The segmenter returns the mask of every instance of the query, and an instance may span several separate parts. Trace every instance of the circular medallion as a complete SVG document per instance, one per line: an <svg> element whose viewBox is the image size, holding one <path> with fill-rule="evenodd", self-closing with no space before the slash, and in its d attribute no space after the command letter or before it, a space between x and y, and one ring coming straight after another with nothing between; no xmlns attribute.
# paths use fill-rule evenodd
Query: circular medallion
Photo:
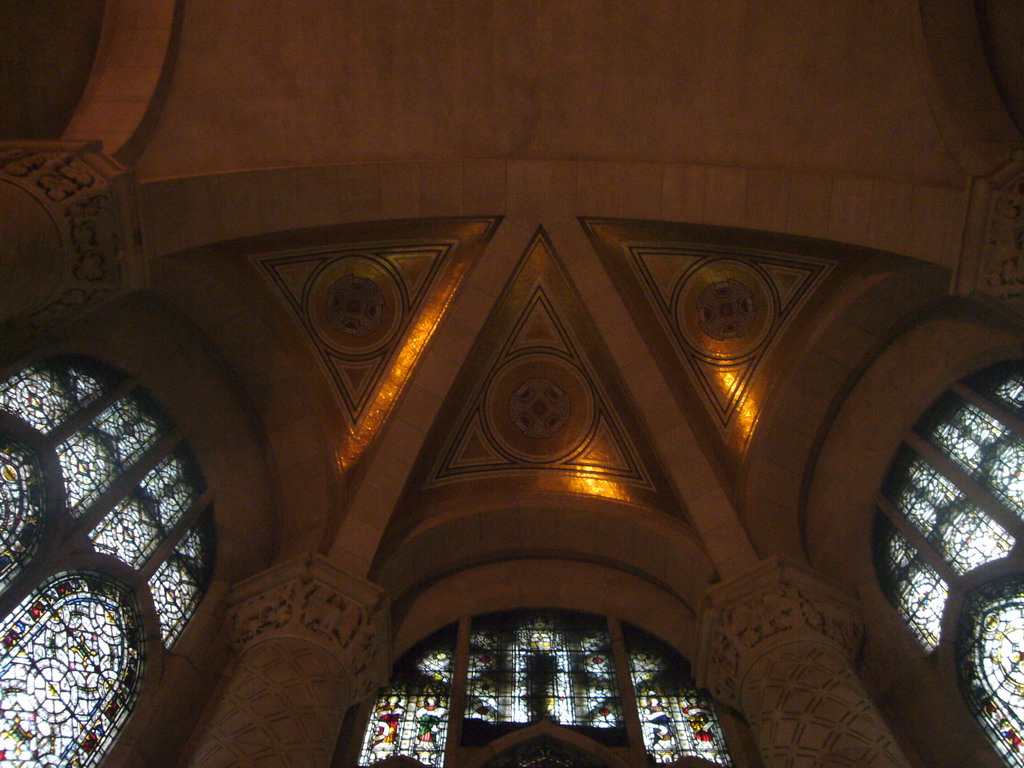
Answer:
<svg viewBox="0 0 1024 768"><path fill-rule="evenodd" d="M583 374L574 364L555 355L541 353L525 355L508 362L496 372L487 390L484 400L484 425L497 445L513 457L525 461L543 463L559 460L579 449L590 436L596 419L595 399L590 386Z"/></svg>
<svg viewBox="0 0 1024 768"><path fill-rule="evenodd" d="M713 339L720 340L743 337L757 320L757 314L754 309L752 291L746 285L732 278L713 283L702 290L697 299L697 321L701 330Z"/></svg>
<svg viewBox="0 0 1024 768"><path fill-rule="evenodd" d="M355 255L342 258L330 263L315 276L307 296L307 311L311 324L323 342L339 353L357 355L375 352L393 340L402 319L402 295L397 281L384 266L369 257Z"/></svg>
<svg viewBox="0 0 1024 768"><path fill-rule="evenodd" d="M371 278L348 274L335 282L328 290L326 316L329 324L337 331L359 337L366 336L380 327L384 306L384 295Z"/></svg>
<svg viewBox="0 0 1024 768"><path fill-rule="evenodd" d="M554 437L565 425L571 413L571 403L568 393L551 380L544 378L533 378L525 380L512 394L509 403L509 414L514 426L528 437L537 439Z"/></svg>
<svg viewBox="0 0 1024 768"><path fill-rule="evenodd" d="M740 358L753 352L767 337L772 327L776 312L772 291L766 280L754 268L733 259L719 259L705 263L685 278L675 297L675 319L681 335L695 351L708 357L724 360Z"/></svg>

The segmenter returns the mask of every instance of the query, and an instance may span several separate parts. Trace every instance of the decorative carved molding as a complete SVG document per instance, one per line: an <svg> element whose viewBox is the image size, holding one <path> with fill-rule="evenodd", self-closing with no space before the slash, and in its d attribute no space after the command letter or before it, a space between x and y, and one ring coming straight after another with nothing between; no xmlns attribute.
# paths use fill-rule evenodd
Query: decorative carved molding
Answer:
<svg viewBox="0 0 1024 768"><path fill-rule="evenodd" d="M742 577L710 588L701 615L698 681L720 699L741 711L750 723L766 768L817 768L823 765L849 767L908 768L908 764L885 721L869 697L850 661L862 642L862 628L854 600L806 568L774 557Z"/></svg>
<svg viewBox="0 0 1024 768"><path fill-rule="evenodd" d="M751 667L761 656L786 643L810 640L835 646L848 656L856 653L862 641L862 627L853 599L825 582L812 572L789 562L774 557L742 577L710 588L702 614L700 632L701 652L697 671L700 684L710 689L715 697L738 707L745 676Z"/></svg>
<svg viewBox="0 0 1024 768"><path fill-rule="evenodd" d="M960 262L953 288L956 293L967 295L977 292L991 296L1018 312L1024 313L1024 149L1015 151L1008 162L988 176L974 178L971 187Z"/></svg>
<svg viewBox="0 0 1024 768"><path fill-rule="evenodd" d="M376 586L346 574L318 555L308 555L273 568L238 584L232 592L229 616L233 636L243 655L253 646L277 638L301 639L321 647L341 664L349 679L352 700L362 699L387 681L389 670L388 638L388 606L383 590Z"/></svg>
<svg viewBox="0 0 1024 768"><path fill-rule="evenodd" d="M135 253L133 230L133 212L130 175L125 168L101 152L100 144L93 142L0 142L0 180L18 187L39 202L50 215L64 248L59 286L49 302L33 311L23 322L31 328L38 328L62 321L101 300L116 294L128 283L140 282L127 256Z"/></svg>

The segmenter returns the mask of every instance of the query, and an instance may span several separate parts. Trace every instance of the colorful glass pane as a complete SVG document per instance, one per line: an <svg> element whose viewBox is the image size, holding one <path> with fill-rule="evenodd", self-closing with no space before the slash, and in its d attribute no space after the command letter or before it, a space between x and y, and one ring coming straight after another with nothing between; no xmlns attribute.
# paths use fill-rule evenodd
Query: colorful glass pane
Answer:
<svg viewBox="0 0 1024 768"><path fill-rule="evenodd" d="M918 529L957 572L965 573L983 564L1008 555L1016 540L1001 526L990 518L976 506L968 502L956 486L927 463L915 456L896 464L896 491L890 494L898 510Z"/></svg>
<svg viewBox="0 0 1024 768"><path fill-rule="evenodd" d="M669 663L670 653L657 642L636 630L626 633L630 670L636 696L646 750L655 763L670 763L687 756L696 756L723 766L732 765L720 725L707 695L697 690L681 662Z"/></svg>
<svg viewBox="0 0 1024 768"><path fill-rule="evenodd" d="M101 394L104 388L97 379L75 366L62 366L52 365L25 369L0 384L0 408L18 416L37 429L48 432L66 420L68 416L84 407Z"/></svg>
<svg viewBox="0 0 1024 768"><path fill-rule="evenodd" d="M987 584L971 593L966 598L961 620L958 646L960 682L968 703L977 719L997 749L1010 765L1024 767L1024 581L1019 576Z"/></svg>
<svg viewBox="0 0 1024 768"><path fill-rule="evenodd" d="M454 652L453 632L447 631L408 653L397 666L391 685L380 689L367 725L359 765L365 766L394 755L406 755L435 768L442 767L448 729L451 681Z"/></svg>
<svg viewBox="0 0 1024 768"><path fill-rule="evenodd" d="M45 583L17 607L0 631L0 765L13 767L88 768L98 764L134 704L140 680L142 644L140 619L131 592L95 574L61 574Z"/></svg>
<svg viewBox="0 0 1024 768"><path fill-rule="evenodd" d="M565 726L587 726L605 729L622 726L621 703L611 655L610 640L602 621L556 612L537 612L502 615L493 619L486 617L474 621L470 643L466 717L490 723L531 723L546 717Z"/></svg>
<svg viewBox="0 0 1024 768"><path fill-rule="evenodd" d="M136 400L127 398L113 403L86 427L72 435L59 446L57 451L63 472L69 509L76 517L103 492L125 470L135 463L158 439L160 431L157 421L143 412Z"/></svg>
<svg viewBox="0 0 1024 768"><path fill-rule="evenodd" d="M0 587L6 586L34 553L38 544L43 512L42 472L35 454L20 444L0 438Z"/></svg>
<svg viewBox="0 0 1024 768"><path fill-rule="evenodd" d="M138 488L117 504L113 511L104 518L90 535L96 549L115 556L133 567L141 567L190 506L194 498L194 487L185 477L180 460L173 455L163 460L143 478Z"/></svg>
<svg viewBox="0 0 1024 768"><path fill-rule="evenodd" d="M205 590L211 565L209 561L209 548L198 528L193 528L188 531L169 557L160 565L149 581L149 585L161 627L161 632L165 646L170 647L178 637L194 613Z"/></svg>
<svg viewBox="0 0 1024 768"><path fill-rule="evenodd" d="M928 565L904 537L890 525L885 525L882 544L882 559L879 564L883 586L889 598L919 640L929 651L935 648L939 639L942 615L948 595L948 586L935 570Z"/></svg>

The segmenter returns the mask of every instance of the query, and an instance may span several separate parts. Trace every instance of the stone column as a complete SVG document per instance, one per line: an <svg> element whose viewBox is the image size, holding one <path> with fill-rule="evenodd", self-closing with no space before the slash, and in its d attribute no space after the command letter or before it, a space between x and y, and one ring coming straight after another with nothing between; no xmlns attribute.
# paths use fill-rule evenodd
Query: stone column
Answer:
<svg viewBox="0 0 1024 768"><path fill-rule="evenodd" d="M382 589L344 573L319 556L307 556L278 566L238 584L232 592L229 622L237 648L234 669L189 765L195 768L328 768L344 716L349 706L372 693L388 680L388 612Z"/></svg>
<svg viewBox="0 0 1024 768"><path fill-rule="evenodd" d="M709 689L716 698L742 712L751 726L766 768L908 768L908 763L851 665L862 640L862 629L854 600L805 568L777 559L770 559L748 574L710 588L702 610L697 675L699 684Z"/></svg>
<svg viewBox="0 0 1024 768"><path fill-rule="evenodd" d="M119 292L124 286L142 284L135 233L132 181L126 168L102 153L99 143L58 141L54 142L0 142L0 322L32 331L65 321Z"/></svg>

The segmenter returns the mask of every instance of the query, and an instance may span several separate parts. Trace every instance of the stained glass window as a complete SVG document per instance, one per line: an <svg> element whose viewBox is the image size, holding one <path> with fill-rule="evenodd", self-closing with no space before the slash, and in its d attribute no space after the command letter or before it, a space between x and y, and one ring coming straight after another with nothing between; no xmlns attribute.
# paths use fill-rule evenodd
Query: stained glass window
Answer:
<svg viewBox="0 0 1024 768"><path fill-rule="evenodd" d="M5 587L34 553L37 546L41 529L43 512L42 472L35 454L22 445L4 438L0 434L0 588Z"/></svg>
<svg viewBox="0 0 1024 768"><path fill-rule="evenodd" d="M900 614L925 648L929 650L935 649L939 639L943 612L948 596L948 585L934 569L928 565L910 543L887 521L880 519L878 530L880 561L878 566L883 586Z"/></svg>
<svg viewBox="0 0 1024 768"><path fill-rule="evenodd" d="M732 765L722 732L708 695L696 689L687 664L667 646L636 628L626 627L626 642L613 647L606 617L559 610L517 610L466 619L462 627L460 651L455 652L456 627L449 627L415 647L398 662L390 685L381 689L369 713L358 765L365 766L392 756L408 756L434 768L443 768L446 738L452 728L462 736L447 749L476 748L493 743L495 739L543 722L576 732L606 746L629 747L626 720L640 725L651 762L668 763L692 756L723 766ZM538 735L487 762L488 767L591 765L594 759L554 744L548 735ZM629 670L636 695L636 711L624 712L616 669ZM465 677L452 681L457 668Z"/></svg>
<svg viewBox="0 0 1024 768"><path fill-rule="evenodd" d="M68 505L73 514L79 514L113 483L119 474L133 465L156 441L161 431L157 421L145 412L135 398L125 398L112 404L96 417L93 422L68 438L57 449L64 476Z"/></svg>
<svg viewBox="0 0 1024 768"><path fill-rule="evenodd" d="M959 669L961 685L973 713L997 749L1010 765L1024 767L1024 649L1024 579L1017 576L989 583L967 594L960 622L959 653Z"/></svg>
<svg viewBox="0 0 1024 768"><path fill-rule="evenodd" d="M63 365L56 361L50 363L26 369L4 381L0 386L0 408L18 416L40 431L48 432L66 420L68 416L86 406L100 395L104 388L98 378L86 372L83 366L69 363Z"/></svg>
<svg viewBox="0 0 1024 768"><path fill-rule="evenodd" d="M87 768L99 762L131 708L139 687L142 649L141 626L137 607L129 590L95 573L64 573L50 579L23 601L0 627L0 745L4 766L38 766Z"/></svg>
<svg viewBox="0 0 1024 768"><path fill-rule="evenodd" d="M80 555L77 535L88 532L96 552L112 555L133 569L123 585L95 572L69 572L48 579L6 618L0 617L0 720L0 766L95 767L128 716L138 690L144 638L157 630L142 627L134 596L150 590L164 641L168 646L178 638L197 607L208 585L214 558L211 521L196 503L203 489L185 443L157 452L161 437L171 430L141 387L122 398L109 385L124 378L94 362L77 358L52 358L0 382L0 409L18 417L38 432L32 440L0 432L0 588L19 578L20 566L35 552L42 530L54 520L76 537L64 537L54 561L72 564ZM60 477L48 478L34 448L56 452ZM67 504L45 496L44 487L65 487Z"/></svg>
<svg viewBox="0 0 1024 768"><path fill-rule="evenodd" d="M454 652L454 630L450 627L413 649L396 666L392 684L380 690L371 712L363 743L359 766L365 766L394 755L406 755L434 768L442 767L447 737Z"/></svg>
<svg viewBox="0 0 1024 768"><path fill-rule="evenodd" d="M163 640L168 647L176 640L194 612L206 588L212 568L212 549L209 543L210 536L206 526L190 529L175 548L173 552L159 567L148 582L160 623Z"/></svg>
<svg viewBox="0 0 1024 768"><path fill-rule="evenodd" d="M724 766L731 765L721 728L708 696L697 690L685 664L663 644L630 626L626 634L630 671L638 705L646 751L656 763L670 763L687 756L697 756Z"/></svg>
<svg viewBox="0 0 1024 768"><path fill-rule="evenodd" d="M953 483L906 448L894 465L893 475L887 494L897 508L929 541L957 573L965 573L983 564L1007 555L1015 544L1015 538L975 505L970 503Z"/></svg>
<svg viewBox="0 0 1024 768"><path fill-rule="evenodd" d="M1024 516L1024 478L1020 477L1024 469L1024 441L992 416L974 404L965 402L955 395L948 395L943 403L933 410L934 414L949 414L930 429L930 438L937 447L946 453L970 475L1010 505L1018 515Z"/></svg>
<svg viewBox="0 0 1024 768"><path fill-rule="evenodd" d="M175 454L167 457L145 476L136 489L117 504L112 512L103 519L90 535L97 550L111 554L134 567L141 568L160 543L188 509L195 497L194 483L187 478L181 461Z"/></svg>
<svg viewBox="0 0 1024 768"><path fill-rule="evenodd" d="M621 703L612 660L609 635L603 618L548 611L536 611L481 617L473 621L470 647L466 718L483 722L525 724L548 718L561 725L608 729L622 727Z"/></svg>

